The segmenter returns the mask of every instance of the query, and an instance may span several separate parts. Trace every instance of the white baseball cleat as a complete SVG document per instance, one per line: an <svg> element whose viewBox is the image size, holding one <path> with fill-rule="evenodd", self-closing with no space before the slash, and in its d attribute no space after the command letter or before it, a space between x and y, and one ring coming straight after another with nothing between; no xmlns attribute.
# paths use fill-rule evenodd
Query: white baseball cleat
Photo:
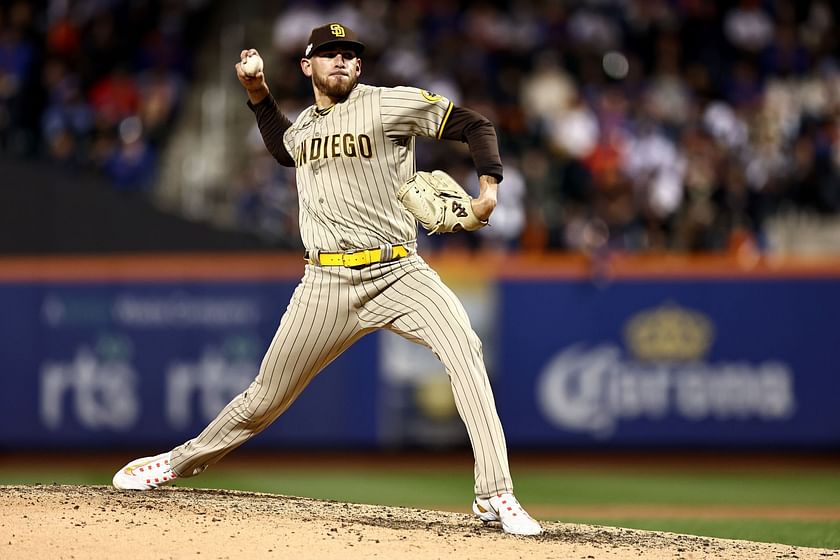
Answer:
<svg viewBox="0 0 840 560"><path fill-rule="evenodd" d="M171 470L170 461L171 451L156 456L137 459L129 463L115 474L112 481L116 488L122 490L152 490L171 483L179 477Z"/></svg>
<svg viewBox="0 0 840 560"><path fill-rule="evenodd" d="M484 522L500 521L504 532L513 535L528 536L539 535L542 531L541 525L528 514L511 493L505 493L492 496L488 499L476 497L472 506L472 510L479 519Z"/></svg>

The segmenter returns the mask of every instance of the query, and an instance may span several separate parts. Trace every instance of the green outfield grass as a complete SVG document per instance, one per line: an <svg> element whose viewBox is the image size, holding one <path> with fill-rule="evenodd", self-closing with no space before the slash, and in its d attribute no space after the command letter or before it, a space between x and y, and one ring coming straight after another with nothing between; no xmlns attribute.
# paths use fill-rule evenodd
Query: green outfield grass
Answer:
<svg viewBox="0 0 840 560"><path fill-rule="evenodd" d="M597 508L614 506L673 507L748 507L759 513L785 507L814 507L840 509L840 472L814 469L767 472L763 471L730 473L708 472L636 472L626 469L607 469L520 468L515 470L516 492L523 504L541 512L588 506L587 514L538 515L543 518L586 523L797 545L840 549L840 523L835 514L825 519L766 519L741 516L718 519L638 515L615 517L597 515ZM217 466L199 477L180 481L182 486L247 490L343 501L453 510L467 512L472 498L472 474L468 469L449 467L419 470L391 467L387 470L356 466L338 473L339 464L314 468ZM66 483L71 484L109 484L112 471L31 469L26 473L8 466L0 469L0 484Z"/></svg>

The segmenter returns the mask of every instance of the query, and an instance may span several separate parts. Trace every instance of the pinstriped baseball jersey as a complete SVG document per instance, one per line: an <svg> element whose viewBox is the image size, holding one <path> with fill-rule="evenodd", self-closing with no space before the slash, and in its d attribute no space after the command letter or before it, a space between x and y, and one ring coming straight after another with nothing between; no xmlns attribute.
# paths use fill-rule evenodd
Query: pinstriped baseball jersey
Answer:
<svg viewBox="0 0 840 560"><path fill-rule="evenodd" d="M483 497L512 491L505 438L483 361L481 344L460 301L418 254L411 252L402 258L358 267L320 265L310 260L251 386L236 396L197 437L171 451L171 468L180 478L196 475L265 428L284 412L320 371L366 333L385 328L430 348L443 364L450 379L457 409L466 427L475 458L475 494ZM283 152L277 161L295 163L300 204L300 222L303 241L308 250L339 252L415 241L417 228L414 217L399 204L395 192L415 172L414 153L416 135L441 138L454 107L448 99L411 87L385 88L357 85L347 98L326 110L307 109L283 132ZM272 99L257 109L263 111L263 138L273 147L278 123L282 121Z"/></svg>
<svg viewBox="0 0 840 560"><path fill-rule="evenodd" d="M319 112L314 105L303 111L284 135L284 145L295 161L299 199L301 236L305 247L311 250L340 251L376 247L384 243L404 243L416 240L416 220L396 199L395 192L415 171L415 136L440 138L453 105L447 98L412 87L384 88L358 84L345 101Z"/></svg>

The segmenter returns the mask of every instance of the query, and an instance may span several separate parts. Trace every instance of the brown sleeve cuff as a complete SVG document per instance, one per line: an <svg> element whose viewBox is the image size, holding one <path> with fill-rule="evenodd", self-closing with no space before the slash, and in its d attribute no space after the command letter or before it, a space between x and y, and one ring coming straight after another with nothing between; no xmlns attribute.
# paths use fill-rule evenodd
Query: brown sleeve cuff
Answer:
<svg viewBox="0 0 840 560"><path fill-rule="evenodd" d="M503 178L503 168L499 152L497 136L493 124L484 116L474 111L461 107L453 106L452 110L444 124L439 137L443 139L455 140L467 143L478 175L489 175L495 177L500 183Z"/></svg>
<svg viewBox="0 0 840 560"><path fill-rule="evenodd" d="M294 160L285 147L282 136L292 123L282 112L272 96L268 95L263 100L256 104L252 104L249 99L246 105L255 113L258 126L266 147L271 155L282 165L289 167L294 167Z"/></svg>

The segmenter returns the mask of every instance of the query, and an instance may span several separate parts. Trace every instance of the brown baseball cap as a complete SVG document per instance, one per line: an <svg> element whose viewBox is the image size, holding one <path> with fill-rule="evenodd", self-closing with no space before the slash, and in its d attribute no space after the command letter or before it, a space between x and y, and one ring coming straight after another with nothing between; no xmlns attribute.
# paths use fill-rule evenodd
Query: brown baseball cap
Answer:
<svg viewBox="0 0 840 560"><path fill-rule="evenodd" d="M358 40L356 33L349 28L339 23L333 22L312 30L305 50L304 57L309 58L318 51L328 46L332 46L345 45L358 55L364 51L365 45Z"/></svg>

